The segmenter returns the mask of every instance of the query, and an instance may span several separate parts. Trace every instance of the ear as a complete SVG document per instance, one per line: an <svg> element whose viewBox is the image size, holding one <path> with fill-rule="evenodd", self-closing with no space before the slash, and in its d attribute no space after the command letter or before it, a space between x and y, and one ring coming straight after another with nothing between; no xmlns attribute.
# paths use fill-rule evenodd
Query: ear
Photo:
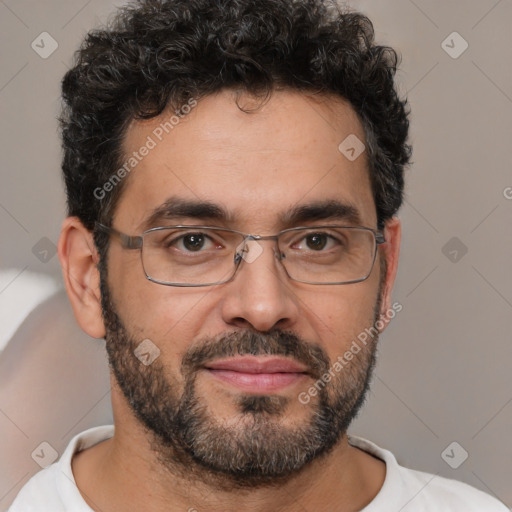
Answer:
<svg viewBox="0 0 512 512"><path fill-rule="evenodd" d="M384 232L386 243L379 245L379 258L385 258L387 265L387 270L382 290L382 297L380 314L384 321L390 316L385 314L391 310L392 292L397 272L400 248L401 236L401 222L396 216L385 222ZM387 327L388 320L384 323Z"/></svg>
<svg viewBox="0 0 512 512"><path fill-rule="evenodd" d="M102 316L99 272L97 266L100 258L95 246L92 233L82 223L77 217L67 217L63 223L58 244L58 255L62 268L66 290L77 321L83 331L94 338L102 338L106 335Z"/></svg>

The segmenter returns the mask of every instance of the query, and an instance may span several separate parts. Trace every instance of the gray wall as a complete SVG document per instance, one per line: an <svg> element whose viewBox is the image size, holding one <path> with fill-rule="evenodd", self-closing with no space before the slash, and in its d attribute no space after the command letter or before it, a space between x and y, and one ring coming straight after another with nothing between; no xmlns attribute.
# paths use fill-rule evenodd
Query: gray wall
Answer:
<svg viewBox="0 0 512 512"><path fill-rule="evenodd" d="M512 179L510 151L512 128L512 1L390 1L363 0L350 3L371 15L377 30L377 39L399 48L402 54L401 89L408 94L412 111L413 164L407 176L407 199L400 216L405 226L399 273L394 296L404 307L382 339L380 364L367 409L352 430L393 449L402 463L466 482L492 493L512 507L512 387L510 382L512 297ZM440 454L455 440L470 454L467 460L456 469L450 468ZM441 44L455 57L464 43L451 33L458 32L469 46L457 59L449 55ZM456 459L463 452L457 447L454 452Z"/></svg>
<svg viewBox="0 0 512 512"><path fill-rule="evenodd" d="M512 507L512 391L510 383L511 339L509 326L512 310L512 179L510 150L512 129L512 1L354 0L348 4L368 14L375 23L378 40L400 49L404 61L398 78L402 92L408 94L412 110L413 165L407 175L407 198L400 215L405 226L400 267L394 298L404 306L381 339L380 360L367 406L351 430L393 451L402 464L465 481L495 495ZM50 251L57 240L65 208L59 168L60 152L55 119L59 106L59 82L82 35L110 12L114 3L97 0L50 0L46 2L12 0L0 4L0 35L2 42L0 73L0 139L2 143L0 201L0 268L15 267L59 276L60 271L56 255L45 263L34 257L33 248L38 243ZM59 43L56 51L44 60L31 47L31 42L45 30ZM441 454L452 442L458 443L448 457ZM462 459L464 449L470 456L455 470L445 460L456 466ZM40 52L51 48L48 39ZM7 293L17 285L13 282L3 293Z"/></svg>

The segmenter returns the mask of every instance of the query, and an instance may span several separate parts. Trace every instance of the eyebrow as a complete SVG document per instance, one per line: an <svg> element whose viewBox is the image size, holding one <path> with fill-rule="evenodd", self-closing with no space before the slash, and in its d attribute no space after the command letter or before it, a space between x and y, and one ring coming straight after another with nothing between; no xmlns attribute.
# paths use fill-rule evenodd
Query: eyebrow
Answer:
<svg viewBox="0 0 512 512"><path fill-rule="evenodd" d="M199 220L204 223L217 222L226 225L232 225L235 217L223 207L209 201L203 201L189 200L177 197L171 197L154 209L146 220L141 225L143 231L163 224L161 222L177 220L182 218ZM317 221L342 221L354 225L361 225L361 216L355 205L330 198L329 200L321 200L294 206L291 210L283 212L278 216L278 220L284 228L297 226L306 222Z"/></svg>
<svg viewBox="0 0 512 512"><path fill-rule="evenodd" d="M142 229L147 229L158 226L161 222L181 218L188 218L200 220L206 222L212 221L229 223L233 220L231 215L221 206L208 201L200 201L188 200L177 197L170 197L163 203L154 209L148 218L142 223Z"/></svg>
<svg viewBox="0 0 512 512"><path fill-rule="evenodd" d="M332 200L322 200L296 206L289 211L284 213L280 217L280 222L288 227L310 221L320 221L330 220L341 221L356 225L360 225L362 221L361 216L355 205L331 199Z"/></svg>

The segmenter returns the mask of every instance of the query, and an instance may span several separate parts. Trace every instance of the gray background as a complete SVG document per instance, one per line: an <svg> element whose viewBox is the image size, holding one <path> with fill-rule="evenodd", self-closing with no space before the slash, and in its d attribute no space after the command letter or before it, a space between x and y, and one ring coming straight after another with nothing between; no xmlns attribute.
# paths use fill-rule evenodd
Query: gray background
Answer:
<svg viewBox="0 0 512 512"><path fill-rule="evenodd" d="M393 451L403 465L464 481L493 494L512 507L512 390L510 386L512 282L510 267L512 260L512 178L510 153L512 126L512 1L355 0L347 4L368 14L375 24L378 40L397 48L404 58L398 77L401 92L408 95L412 110L413 165L407 174L407 197L400 215L404 229L401 258L394 299L404 306L382 338L379 363L367 406L350 431ZM0 201L0 267L41 272L61 278L57 256L43 264L31 252L35 244L56 245L65 208L60 172L60 149L55 118L59 109L59 83L82 36L111 12L114 2L94 0L49 0L45 2L11 0L0 3L1 60L0 65L0 139L2 143ZM29 455L44 439L61 452L73 434L109 418L107 370L93 379L78 368L81 358L103 362L100 343L86 339L76 350L90 350L86 356L68 348L66 381L73 387L73 379L83 379L84 385L70 398L46 396L45 409L25 400L49 372L60 382L63 359L39 367L34 346L30 348L32 377L19 382L14 371L2 376L0 396L1 463L0 472L0 511L6 508L28 476L40 469ZM44 60L31 47L31 42L45 30L59 43L56 51ZM466 450L470 456L455 470L449 466L441 454L453 441L458 443L448 455L454 465ZM51 335L53 321L43 314L47 325L36 332L42 339ZM0 282L0 293L14 293L17 281ZM66 329L68 339L79 338L71 322ZM470 46L456 58L464 41L451 33L456 31ZM16 462L5 463L4 454L14 454ZM77 365L74 372L68 369L74 357ZM63 393L62 381L54 387ZM62 304L63 317L70 311Z"/></svg>

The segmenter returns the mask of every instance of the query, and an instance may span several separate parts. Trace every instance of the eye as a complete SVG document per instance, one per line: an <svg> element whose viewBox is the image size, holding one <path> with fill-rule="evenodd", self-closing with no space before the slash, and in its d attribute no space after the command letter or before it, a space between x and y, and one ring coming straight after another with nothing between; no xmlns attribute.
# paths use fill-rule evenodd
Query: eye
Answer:
<svg viewBox="0 0 512 512"><path fill-rule="evenodd" d="M204 233L198 232L190 232L165 241L165 247L172 247L178 250L186 252L201 252L205 250L214 249L220 246L215 243L213 239Z"/></svg>
<svg viewBox="0 0 512 512"><path fill-rule="evenodd" d="M340 245L340 241L336 239L331 235L327 233L323 232L315 232L305 235L298 244L294 245L294 248L301 250L323 251L325 249L331 249L338 245Z"/></svg>
<svg viewBox="0 0 512 512"><path fill-rule="evenodd" d="M325 234L315 233L305 237L308 248L316 250L320 250L324 249L328 242L328 238Z"/></svg>

